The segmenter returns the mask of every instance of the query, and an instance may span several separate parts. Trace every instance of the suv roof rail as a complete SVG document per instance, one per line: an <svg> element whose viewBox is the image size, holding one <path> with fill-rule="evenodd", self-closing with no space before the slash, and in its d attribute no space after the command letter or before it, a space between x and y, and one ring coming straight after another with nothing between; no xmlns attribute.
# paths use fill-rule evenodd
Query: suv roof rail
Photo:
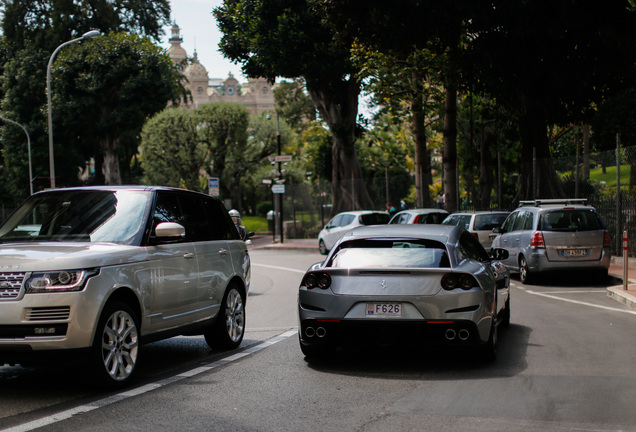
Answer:
<svg viewBox="0 0 636 432"><path fill-rule="evenodd" d="M575 204L584 205L588 205L587 198L570 198L568 199L539 199L523 201L519 201L519 207L531 205L532 206L539 206L545 204L558 204L571 205Z"/></svg>

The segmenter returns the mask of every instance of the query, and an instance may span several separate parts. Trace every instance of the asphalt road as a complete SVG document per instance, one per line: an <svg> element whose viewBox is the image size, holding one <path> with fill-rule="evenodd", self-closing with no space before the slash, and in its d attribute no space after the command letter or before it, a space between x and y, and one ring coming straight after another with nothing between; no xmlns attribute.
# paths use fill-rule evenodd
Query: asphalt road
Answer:
<svg viewBox="0 0 636 432"><path fill-rule="evenodd" d="M176 338L146 346L138 386L117 394L102 394L86 382L78 382L73 369L58 367L49 370L0 367L0 430L153 431L423 431L636 431L636 413L633 408L636 394L636 336L636 313L606 296L607 281L592 281L570 275L529 287L513 279L511 327L500 333L498 359L492 364L475 361L469 354L439 350L426 352L371 347L355 350L343 349L331 360L308 364L299 351L297 337L296 290L304 270L322 256L298 252L254 250L252 286L247 305L247 334L241 349L234 352L209 351L202 338Z"/></svg>

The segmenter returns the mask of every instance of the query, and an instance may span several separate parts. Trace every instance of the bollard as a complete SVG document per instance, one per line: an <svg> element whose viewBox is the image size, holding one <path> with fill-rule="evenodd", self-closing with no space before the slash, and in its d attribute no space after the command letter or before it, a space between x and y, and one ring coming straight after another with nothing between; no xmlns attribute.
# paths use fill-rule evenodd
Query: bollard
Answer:
<svg viewBox="0 0 636 432"><path fill-rule="evenodd" d="M626 229L623 233L623 289L628 291L628 233Z"/></svg>

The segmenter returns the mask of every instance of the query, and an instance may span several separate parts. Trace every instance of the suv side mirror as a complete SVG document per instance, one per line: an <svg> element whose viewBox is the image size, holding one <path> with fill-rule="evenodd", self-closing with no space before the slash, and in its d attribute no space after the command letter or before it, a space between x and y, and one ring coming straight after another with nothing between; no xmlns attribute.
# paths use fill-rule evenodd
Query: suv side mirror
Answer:
<svg viewBox="0 0 636 432"><path fill-rule="evenodd" d="M155 228L155 238L158 240L177 240L181 239L185 237L185 228L181 225L177 223L173 222L163 222L158 224Z"/></svg>

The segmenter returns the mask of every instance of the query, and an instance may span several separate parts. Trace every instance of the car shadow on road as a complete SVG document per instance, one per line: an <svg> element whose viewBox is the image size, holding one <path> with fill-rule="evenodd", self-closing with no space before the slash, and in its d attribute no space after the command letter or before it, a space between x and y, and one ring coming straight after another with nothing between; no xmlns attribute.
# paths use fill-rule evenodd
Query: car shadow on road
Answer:
<svg viewBox="0 0 636 432"><path fill-rule="evenodd" d="M497 350L497 358L493 361L483 360L478 350L466 348L434 347L425 348L410 346L363 346L338 348L332 356L316 359L306 359L308 366L315 370L326 373L390 379L452 380L461 379L484 379L516 376L527 368L526 355L531 328L513 323L507 329L500 329Z"/></svg>
<svg viewBox="0 0 636 432"><path fill-rule="evenodd" d="M527 287L534 286L553 287L568 288L607 288L605 287L621 284L622 280L611 275L606 276L602 276L596 272L589 272L581 271L579 272L561 272L549 273L536 276L531 283L522 285ZM521 285L518 274L512 274L510 278Z"/></svg>

